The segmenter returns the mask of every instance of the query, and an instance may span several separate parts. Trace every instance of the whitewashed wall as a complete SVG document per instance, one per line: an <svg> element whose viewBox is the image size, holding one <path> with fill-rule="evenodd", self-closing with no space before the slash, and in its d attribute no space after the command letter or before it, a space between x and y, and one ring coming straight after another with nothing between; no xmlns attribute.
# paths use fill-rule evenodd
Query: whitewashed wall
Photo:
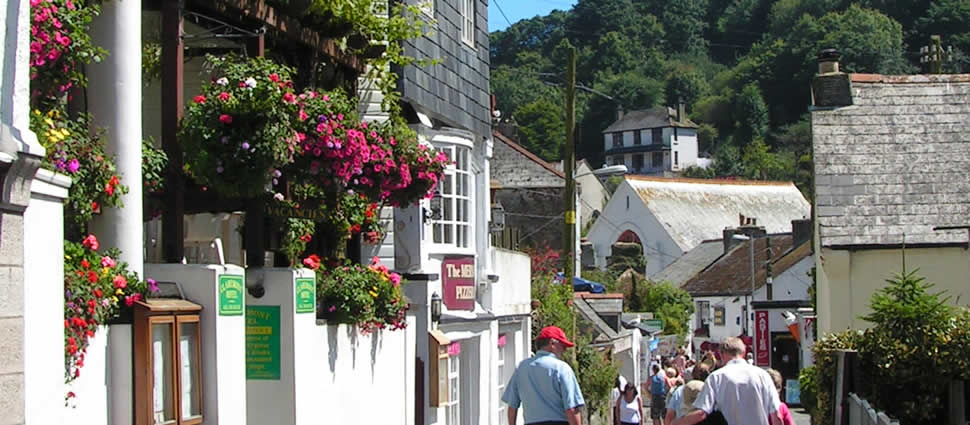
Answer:
<svg viewBox="0 0 970 425"><path fill-rule="evenodd" d="M24 239L24 282L23 289L24 311L23 356L25 417L26 423L55 424L62 422L63 398L66 393L64 382L64 342L63 227L50 224L63 222L63 201L67 197L71 178L40 169L31 183L31 198L29 206L24 213L24 234L29 236Z"/></svg>
<svg viewBox="0 0 970 425"><path fill-rule="evenodd" d="M80 423L96 425L107 424L108 420L108 394L109 388L105 385L108 380L107 361L107 346L109 326L100 326L95 336L89 342L84 365L78 378L66 386L66 390L72 392L76 395L66 406L61 404L63 418L70 418L73 423ZM58 401L63 400L63 394L50 395ZM59 354L63 353L63 344L58 350ZM64 368L52 367L62 371ZM60 364L64 364L62 358Z"/></svg>
<svg viewBox="0 0 970 425"><path fill-rule="evenodd" d="M493 268L498 275L498 281L487 285L482 298L483 307L496 315L527 314L531 311L531 261L528 255L519 252L496 248L491 248L490 251Z"/></svg>
<svg viewBox="0 0 970 425"><path fill-rule="evenodd" d="M646 206L637 193L627 181L623 181L619 186L604 209L600 219L596 220L586 237L594 246L596 266L602 268L606 266L608 257L612 254L612 246L624 231L631 230L638 236L643 244L644 255L647 259L646 275L651 275L658 272L677 259L684 253L669 235L663 226Z"/></svg>

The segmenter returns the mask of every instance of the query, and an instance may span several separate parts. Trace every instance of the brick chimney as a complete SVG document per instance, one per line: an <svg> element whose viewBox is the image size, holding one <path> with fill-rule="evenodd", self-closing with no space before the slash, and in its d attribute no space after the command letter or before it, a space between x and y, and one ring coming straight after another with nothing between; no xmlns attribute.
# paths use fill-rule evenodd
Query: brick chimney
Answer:
<svg viewBox="0 0 970 425"><path fill-rule="evenodd" d="M836 107L853 105L853 101L851 93L850 76L840 71L839 66L840 53L834 49L825 49L818 53L817 57L818 67L818 72L811 83L812 103L814 107Z"/></svg>
<svg viewBox="0 0 970 425"><path fill-rule="evenodd" d="M733 248L743 241L734 238L733 235L744 235L752 239L762 238L767 235L766 229L762 226L757 226L753 224L748 224L735 228L728 227L722 231L724 254L726 254ZM757 220L753 218L748 218L749 223L753 223Z"/></svg>
<svg viewBox="0 0 970 425"><path fill-rule="evenodd" d="M616 111L616 119L617 121L621 120L624 116L625 115L625 111L623 107L621 106L617 106Z"/></svg>

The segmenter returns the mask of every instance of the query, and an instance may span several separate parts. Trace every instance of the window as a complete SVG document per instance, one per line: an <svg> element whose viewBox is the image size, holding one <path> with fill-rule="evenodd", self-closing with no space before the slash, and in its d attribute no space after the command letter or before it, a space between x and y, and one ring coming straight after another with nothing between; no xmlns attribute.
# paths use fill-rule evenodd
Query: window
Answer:
<svg viewBox="0 0 970 425"><path fill-rule="evenodd" d="M461 35L462 41L471 46L474 47L475 41L475 0L460 0L461 4L461 20L462 24L461 31Z"/></svg>
<svg viewBox="0 0 970 425"><path fill-rule="evenodd" d="M641 145L642 141L641 140L642 133L640 130L636 130L632 133L634 134L634 145Z"/></svg>
<svg viewBox="0 0 970 425"><path fill-rule="evenodd" d="M676 151L674 153L674 165L676 168L679 164L679 153L680 152Z"/></svg>
<svg viewBox="0 0 970 425"><path fill-rule="evenodd" d="M470 226L471 222L472 178L470 171L470 162L471 148L459 145L440 145L435 148L444 153L454 163L447 167L440 183L441 207L440 220L432 220L432 231L433 243L437 244L452 245L459 248L469 248L471 244Z"/></svg>
<svg viewBox="0 0 970 425"><path fill-rule="evenodd" d="M710 313L710 305L709 301L697 301L697 318L698 324L702 326L708 322Z"/></svg>
<svg viewBox="0 0 970 425"><path fill-rule="evenodd" d="M622 133L620 132L615 132L617 133L612 133L612 147L615 148L621 147L623 146Z"/></svg>
<svg viewBox="0 0 970 425"><path fill-rule="evenodd" d="M663 139L662 128L655 128L651 130L651 133L652 139L651 143L656 145L663 144Z"/></svg>
<svg viewBox="0 0 970 425"><path fill-rule="evenodd" d="M676 142L678 139L678 130L675 126L673 129L673 138Z"/></svg>
<svg viewBox="0 0 970 425"><path fill-rule="evenodd" d="M497 377L498 381L497 386L497 398L499 401L499 405L498 416L500 425L508 425L507 414L507 405L501 400L508 380L506 377L506 356L507 336L503 334L499 336L499 343L497 349Z"/></svg>
<svg viewBox="0 0 970 425"><path fill-rule="evenodd" d="M445 411L446 425L461 425L460 398L460 363L458 355L452 355L448 357L448 381L449 397L448 402L444 403Z"/></svg>
<svg viewBox="0 0 970 425"><path fill-rule="evenodd" d="M202 307L180 299L154 299L137 305L135 313L134 336L135 352L134 356L135 368L134 386L135 390L135 425L193 425L202 423L202 384L200 322L198 313Z"/></svg>
<svg viewBox="0 0 970 425"><path fill-rule="evenodd" d="M644 165L644 158L643 154L634 154L632 160L632 167L634 171L638 171L642 169Z"/></svg>
<svg viewBox="0 0 970 425"><path fill-rule="evenodd" d="M713 321L715 326L721 326L725 325L725 306L715 306L714 309Z"/></svg>
<svg viewBox="0 0 970 425"><path fill-rule="evenodd" d="M662 168L663 166L663 153L659 152L656 152L652 153L652 167L655 168Z"/></svg>

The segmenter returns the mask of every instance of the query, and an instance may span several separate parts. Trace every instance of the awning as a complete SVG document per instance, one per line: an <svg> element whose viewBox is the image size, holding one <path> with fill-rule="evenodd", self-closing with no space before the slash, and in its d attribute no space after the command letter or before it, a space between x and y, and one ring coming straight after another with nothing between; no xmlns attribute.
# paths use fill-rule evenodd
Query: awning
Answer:
<svg viewBox="0 0 970 425"><path fill-rule="evenodd" d="M607 292L605 286L599 283L584 279L580 277L573 277L573 286L574 292L588 292L596 294L600 294Z"/></svg>

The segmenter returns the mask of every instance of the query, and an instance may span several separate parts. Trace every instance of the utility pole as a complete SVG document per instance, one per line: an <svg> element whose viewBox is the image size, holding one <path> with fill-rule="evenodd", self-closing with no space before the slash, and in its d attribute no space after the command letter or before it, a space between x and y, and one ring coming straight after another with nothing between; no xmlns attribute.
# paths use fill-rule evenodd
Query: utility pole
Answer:
<svg viewBox="0 0 970 425"><path fill-rule="evenodd" d="M773 299L773 282L772 261L772 257L770 237L766 237L766 251L765 249L766 257L765 267L766 269L766 301L769 301Z"/></svg>
<svg viewBox="0 0 970 425"><path fill-rule="evenodd" d="M576 84L576 48L566 41L566 47L568 54L567 82L565 98L566 116L566 137L564 153L564 165L563 169L565 177L564 206L563 251L562 256L564 267L563 275L567 284L571 286L574 273L574 257L576 253L575 227L576 221L575 178L574 174L575 158L575 106Z"/></svg>
<svg viewBox="0 0 970 425"><path fill-rule="evenodd" d="M945 49L943 48L940 35L932 35L930 38L930 44L926 46L921 47L920 52L921 53L920 62L925 66L925 71L929 74L942 74L942 68L943 62L948 62L952 61L952 45Z"/></svg>

